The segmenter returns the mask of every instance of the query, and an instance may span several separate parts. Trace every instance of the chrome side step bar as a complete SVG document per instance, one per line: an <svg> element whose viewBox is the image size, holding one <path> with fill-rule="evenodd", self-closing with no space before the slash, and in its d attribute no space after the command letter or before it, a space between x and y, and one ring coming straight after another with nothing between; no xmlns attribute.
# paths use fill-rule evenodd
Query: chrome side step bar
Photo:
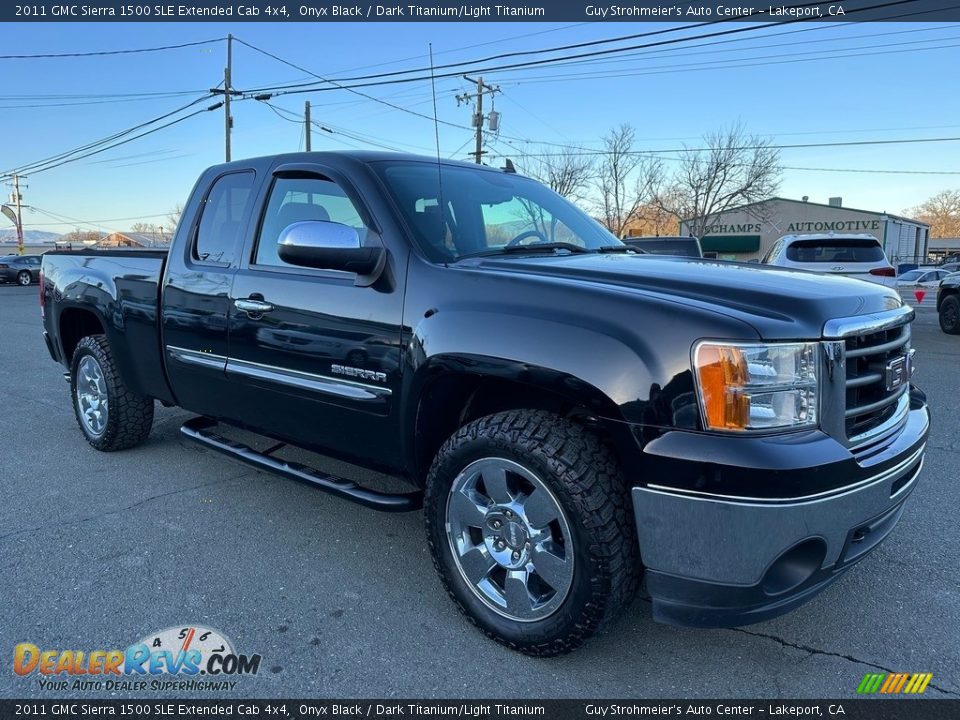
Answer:
<svg viewBox="0 0 960 720"><path fill-rule="evenodd" d="M183 436L202 445L259 469L312 485L345 499L380 511L393 512L405 512L421 509L423 502L423 493L419 491L407 493L385 493L364 488L351 481L328 474L304 465L275 458L268 454L259 452L246 445L222 436L216 432L217 420L201 416L190 419L182 425L180 431ZM280 446L275 446L267 451L275 451Z"/></svg>

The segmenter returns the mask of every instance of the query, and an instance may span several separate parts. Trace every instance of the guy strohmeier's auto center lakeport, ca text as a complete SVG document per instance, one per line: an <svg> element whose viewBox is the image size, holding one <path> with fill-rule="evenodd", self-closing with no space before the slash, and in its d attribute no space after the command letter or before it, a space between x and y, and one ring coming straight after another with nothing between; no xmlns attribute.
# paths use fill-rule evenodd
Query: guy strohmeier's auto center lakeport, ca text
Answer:
<svg viewBox="0 0 960 720"><path fill-rule="evenodd" d="M15 16L25 18L125 18L188 19L192 18L293 19L365 19L436 18L459 19L495 18L500 19L546 17L545 6L486 4L465 4L457 6L437 6L414 4L287 4L283 3L225 4L203 6L162 4L100 5L85 4L81 5L46 3L15 6ZM584 16L594 19L675 19L713 17L722 18L764 16L774 18L808 18L841 17L846 14L841 4L807 7L772 5L764 7L693 3L672 5L664 3L646 6L613 4L584 6Z"/></svg>

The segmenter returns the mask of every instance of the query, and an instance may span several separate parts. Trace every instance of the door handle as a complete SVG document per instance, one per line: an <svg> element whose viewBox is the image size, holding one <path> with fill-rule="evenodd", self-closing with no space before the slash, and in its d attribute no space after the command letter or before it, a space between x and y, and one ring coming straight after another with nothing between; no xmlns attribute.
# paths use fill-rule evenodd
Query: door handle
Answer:
<svg viewBox="0 0 960 720"><path fill-rule="evenodd" d="M234 304L238 310L245 312L250 316L259 316L271 312L275 309L273 304L260 300L254 299L235 299Z"/></svg>

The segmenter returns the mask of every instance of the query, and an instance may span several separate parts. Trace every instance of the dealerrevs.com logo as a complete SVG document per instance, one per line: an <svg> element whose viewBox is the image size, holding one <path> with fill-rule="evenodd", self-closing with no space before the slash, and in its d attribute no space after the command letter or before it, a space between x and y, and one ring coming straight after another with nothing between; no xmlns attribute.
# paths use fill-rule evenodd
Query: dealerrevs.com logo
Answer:
<svg viewBox="0 0 960 720"><path fill-rule="evenodd" d="M258 654L238 654L229 639L218 631L199 626L172 627L149 635L125 649L91 650L47 649L26 641L15 646L13 657L13 671L17 676L34 678L42 690L84 691L231 690L237 685L236 675L257 675L262 657Z"/></svg>

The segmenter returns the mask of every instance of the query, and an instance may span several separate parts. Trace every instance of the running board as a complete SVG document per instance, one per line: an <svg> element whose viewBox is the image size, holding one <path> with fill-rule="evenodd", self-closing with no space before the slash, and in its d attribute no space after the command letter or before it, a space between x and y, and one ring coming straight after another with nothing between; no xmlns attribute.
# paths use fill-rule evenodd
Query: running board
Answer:
<svg viewBox="0 0 960 720"><path fill-rule="evenodd" d="M180 432L187 438L258 469L277 474L287 478L307 483L345 499L380 511L393 512L405 512L421 509L423 502L423 493L418 491L409 493L384 493L364 488L351 481L331 475L298 463L281 460L255 450L248 446L220 435L214 429L218 424L216 420L201 416L190 419L182 425Z"/></svg>

